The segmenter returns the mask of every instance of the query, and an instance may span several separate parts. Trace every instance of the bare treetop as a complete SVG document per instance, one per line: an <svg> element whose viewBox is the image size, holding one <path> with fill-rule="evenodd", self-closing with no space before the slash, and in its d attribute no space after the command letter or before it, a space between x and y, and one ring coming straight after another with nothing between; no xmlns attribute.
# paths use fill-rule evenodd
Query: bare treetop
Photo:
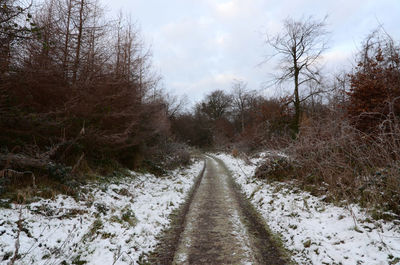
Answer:
<svg viewBox="0 0 400 265"><path fill-rule="evenodd" d="M327 17L320 21L314 20L311 16L305 20L301 21L297 21L292 18L288 18L284 20L284 27L282 31L274 36L267 35L267 44L274 48L275 52L272 56L268 57L267 60L273 57L280 56L279 67L282 71L282 73L277 79L277 81L282 82L294 77L296 69L300 72L301 82L299 79L299 84L312 80L319 81L319 67L318 60L327 48L328 39L327 38L328 31L325 29Z"/></svg>
<svg viewBox="0 0 400 265"><path fill-rule="evenodd" d="M314 20L311 16L306 19L296 20L288 18L284 21L283 28L281 32L273 36L267 35L267 44L271 46L275 51L273 55L267 58L267 61L273 57L279 56L279 61L278 68L282 71L274 79L275 83L280 84L288 80L293 79L294 83L293 98L296 113L295 124L295 130L298 131L300 120L300 104L303 99L300 99L299 87L306 82L314 82L319 83L321 78L319 60L322 54L327 49L327 41L326 21L327 17L321 20Z"/></svg>

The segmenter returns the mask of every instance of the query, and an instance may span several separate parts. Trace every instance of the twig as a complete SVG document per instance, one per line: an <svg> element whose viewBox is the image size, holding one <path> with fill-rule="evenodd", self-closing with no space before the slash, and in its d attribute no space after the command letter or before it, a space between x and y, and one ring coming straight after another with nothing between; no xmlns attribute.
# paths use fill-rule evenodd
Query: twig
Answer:
<svg viewBox="0 0 400 265"><path fill-rule="evenodd" d="M76 163L73 167L72 172L71 170L71 174L74 174L79 167L81 163L81 162L83 159L85 155L85 153L82 153L82 154Z"/></svg>
<svg viewBox="0 0 400 265"><path fill-rule="evenodd" d="M16 260L17 260L19 255L20 241L20 234L23 228L22 227L22 207L21 205L19 212L19 218L17 222L17 226L18 228L16 240L15 245L15 250L14 255L8 264L9 265L14 265Z"/></svg>
<svg viewBox="0 0 400 265"><path fill-rule="evenodd" d="M241 171L242 171L246 178L248 178L248 176L244 171L240 165L238 161L237 164Z"/></svg>
<svg viewBox="0 0 400 265"><path fill-rule="evenodd" d="M114 263L113 261L112 265L116 265L115 264L119 259L122 255L124 253L122 252L121 251L121 245L119 245L116 252L115 251L114 255L113 259L114 257Z"/></svg>

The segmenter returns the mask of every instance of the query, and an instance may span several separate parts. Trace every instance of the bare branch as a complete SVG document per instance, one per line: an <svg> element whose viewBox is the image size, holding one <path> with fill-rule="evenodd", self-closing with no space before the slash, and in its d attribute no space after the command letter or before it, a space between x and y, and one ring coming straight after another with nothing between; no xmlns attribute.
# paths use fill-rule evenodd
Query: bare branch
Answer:
<svg viewBox="0 0 400 265"><path fill-rule="evenodd" d="M290 80L294 80L294 92L293 92L296 117L296 131L298 131L301 110L300 107L300 88L304 83L313 82L319 84L321 79L320 72L320 67L317 62L327 47L327 37L328 32L325 30L327 17L321 20L315 20L311 17L297 21L290 18L284 19L284 23L283 31L271 37L267 34L267 44L275 50L274 56L280 57L279 67L281 71L279 75L275 77L275 84L281 84L286 81Z"/></svg>

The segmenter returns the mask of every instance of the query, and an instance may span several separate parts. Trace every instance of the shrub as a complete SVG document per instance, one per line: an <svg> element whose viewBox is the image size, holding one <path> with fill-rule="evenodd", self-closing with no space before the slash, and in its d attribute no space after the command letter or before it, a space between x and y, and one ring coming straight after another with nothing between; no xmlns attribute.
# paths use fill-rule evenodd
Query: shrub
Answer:
<svg viewBox="0 0 400 265"><path fill-rule="evenodd" d="M161 168L169 169L173 169L179 166L185 166L190 164L191 159L190 148L188 145L181 143L172 141L168 141L155 150L152 156L152 160L145 162L152 165L154 174L158 172L163 174L167 172Z"/></svg>
<svg viewBox="0 0 400 265"><path fill-rule="evenodd" d="M269 158L261 165L256 169L255 173L255 177L257 178L271 180L273 181L278 180L282 180L285 178L290 178L294 173L294 169L295 169L292 163L287 158L283 157L276 157L274 158Z"/></svg>
<svg viewBox="0 0 400 265"><path fill-rule="evenodd" d="M126 222L131 226L135 226L137 222L137 219L134 213L131 209L125 208L123 214L122 212L121 220L125 221Z"/></svg>
<svg viewBox="0 0 400 265"><path fill-rule="evenodd" d="M234 148L232 151L232 153L231 153L233 157L237 158L239 154L239 153L238 149Z"/></svg>
<svg viewBox="0 0 400 265"><path fill-rule="evenodd" d="M47 166L49 177L61 183L66 183L68 180L69 182L71 178L70 174L72 169L71 167L67 167L61 164L51 163Z"/></svg>
<svg viewBox="0 0 400 265"><path fill-rule="evenodd" d="M295 170L288 176L297 178L304 185L315 184L315 189L325 192L325 186L329 194L338 200L346 199L350 201L357 201L368 207L377 207L381 209L391 210L400 214L399 200L400 188L400 167L399 163L400 155L400 137L400 125L399 121L387 120L383 121L392 128L390 133L385 129L372 135L365 134L354 127L337 113L332 113L329 118L318 118L309 121L308 125L302 127L298 139L287 148L287 152L292 160L296 162Z"/></svg>
<svg viewBox="0 0 400 265"><path fill-rule="evenodd" d="M396 44L391 37L384 32L375 31L366 40L354 73L350 74L350 81L351 87L348 93L350 102L347 107L348 112L354 124L361 130L368 132L374 132L378 126L386 126L382 122L388 118L390 113L396 116L400 115L400 104L399 100L400 92L400 45Z"/></svg>

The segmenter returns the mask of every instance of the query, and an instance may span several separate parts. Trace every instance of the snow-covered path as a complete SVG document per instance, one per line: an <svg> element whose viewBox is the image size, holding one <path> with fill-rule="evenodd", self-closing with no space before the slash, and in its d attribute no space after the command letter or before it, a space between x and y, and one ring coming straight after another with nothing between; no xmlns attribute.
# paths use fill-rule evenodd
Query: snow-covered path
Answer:
<svg viewBox="0 0 400 265"><path fill-rule="evenodd" d="M212 157L207 156L206 161L206 167L203 178L198 188L195 193L188 213L186 217L185 226L174 260L173 264L286 264L279 256L277 249L273 247L266 232L254 229L254 220L248 217L240 201L241 194L236 191L231 178L221 162ZM267 245L270 252L266 255L265 249Z"/></svg>

